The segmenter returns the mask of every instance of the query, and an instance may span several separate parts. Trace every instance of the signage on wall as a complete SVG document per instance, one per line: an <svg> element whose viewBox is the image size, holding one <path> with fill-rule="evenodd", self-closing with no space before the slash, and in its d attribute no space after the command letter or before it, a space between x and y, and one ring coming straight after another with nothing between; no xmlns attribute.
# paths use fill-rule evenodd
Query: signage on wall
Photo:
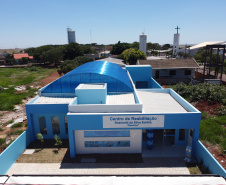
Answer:
<svg viewBox="0 0 226 185"><path fill-rule="evenodd" d="M143 128L164 127L164 115L132 115L122 116L118 115L120 116L103 116L103 128Z"/></svg>

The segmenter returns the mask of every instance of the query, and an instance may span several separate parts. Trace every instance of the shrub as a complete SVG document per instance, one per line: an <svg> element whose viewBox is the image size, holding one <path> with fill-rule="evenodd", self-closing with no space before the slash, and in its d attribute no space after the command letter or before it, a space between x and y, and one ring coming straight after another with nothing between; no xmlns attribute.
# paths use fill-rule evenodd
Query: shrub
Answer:
<svg viewBox="0 0 226 185"><path fill-rule="evenodd" d="M38 132L37 137L40 142L42 146L43 149L44 139L44 138L42 134L40 132L39 134Z"/></svg>
<svg viewBox="0 0 226 185"><path fill-rule="evenodd" d="M224 105L226 105L226 87L224 86L220 86L216 84L205 83L201 83L196 85L190 85L192 84L186 85L183 83L178 83L178 84L171 87L179 94L186 99L190 100L188 101L193 101L206 100L210 103L212 103L216 102L221 103Z"/></svg>
<svg viewBox="0 0 226 185"><path fill-rule="evenodd" d="M7 134L8 136L13 135L19 135L23 133L25 131L23 130L11 130L10 133Z"/></svg>
<svg viewBox="0 0 226 185"><path fill-rule="evenodd" d="M0 146L4 144L6 141L6 139L4 138L0 138Z"/></svg>
<svg viewBox="0 0 226 185"><path fill-rule="evenodd" d="M55 137L55 144L58 148L62 145L62 141L59 136L55 135L54 139Z"/></svg>
<svg viewBox="0 0 226 185"><path fill-rule="evenodd" d="M221 116L226 115L226 107L222 105L218 107L218 116Z"/></svg>
<svg viewBox="0 0 226 185"><path fill-rule="evenodd" d="M23 126L23 123L17 123L13 125L12 124L11 128L18 128Z"/></svg>

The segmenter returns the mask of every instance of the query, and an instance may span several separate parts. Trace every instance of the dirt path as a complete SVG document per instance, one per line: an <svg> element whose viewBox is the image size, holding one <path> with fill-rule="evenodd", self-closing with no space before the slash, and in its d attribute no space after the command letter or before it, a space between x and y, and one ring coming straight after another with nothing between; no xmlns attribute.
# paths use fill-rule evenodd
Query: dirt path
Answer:
<svg viewBox="0 0 226 185"><path fill-rule="evenodd" d="M41 81L41 85L44 86L54 81L60 77L61 77L57 71L54 71L51 75L46 78L42 80Z"/></svg>

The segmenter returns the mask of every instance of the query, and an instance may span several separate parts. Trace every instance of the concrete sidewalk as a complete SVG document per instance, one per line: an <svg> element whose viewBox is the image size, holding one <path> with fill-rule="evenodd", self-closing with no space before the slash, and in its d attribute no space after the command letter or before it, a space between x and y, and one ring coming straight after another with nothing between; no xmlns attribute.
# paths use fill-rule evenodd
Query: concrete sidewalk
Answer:
<svg viewBox="0 0 226 185"><path fill-rule="evenodd" d="M104 174L112 175L123 174L148 174L146 175L155 174L190 174L188 169L185 164L183 158L159 158L143 158L144 163L85 163L14 163L14 164L7 173L7 175L20 174L76 174L80 175L81 174L95 175Z"/></svg>

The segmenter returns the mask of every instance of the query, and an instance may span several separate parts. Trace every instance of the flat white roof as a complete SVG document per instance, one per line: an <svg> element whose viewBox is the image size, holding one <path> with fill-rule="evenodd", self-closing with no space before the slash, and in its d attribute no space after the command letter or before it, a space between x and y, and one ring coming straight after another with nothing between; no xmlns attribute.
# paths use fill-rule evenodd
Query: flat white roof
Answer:
<svg viewBox="0 0 226 185"><path fill-rule="evenodd" d="M67 104L71 103L74 99L75 98L63 97L44 97L42 96L38 98L33 104Z"/></svg>
<svg viewBox="0 0 226 185"><path fill-rule="evenodd" d="M226 41L214 41L212 42L205 42L195 45L191 47L190 46L190 50L197 49L203 47L205 47L207 45L225 45L226 43Z"/></svg>
<svg viewBox="0 0 226 185"><path fill-rule="evenodd" d="M143 105L144 113L174 113L185 112L189 112L184 108L168 93L163 93L148 91L144 91L138 90L137 89L138 95Z"/></svg>
<svg viewBox="0 0 226 185"><path fill-rule="evenodd" d="M108 94L107 97L107 103L105 104L114 104L118 105L122 104L126 105L124 104L135 104L134 94L132 93L114 93L112 94Z"/></svg>
<svg viewBox="0 0 226 185"><path fill-rule="evenodd" d="M78 89L104 89L104 85L106 84L81 84L81 87Z"/></svg>

